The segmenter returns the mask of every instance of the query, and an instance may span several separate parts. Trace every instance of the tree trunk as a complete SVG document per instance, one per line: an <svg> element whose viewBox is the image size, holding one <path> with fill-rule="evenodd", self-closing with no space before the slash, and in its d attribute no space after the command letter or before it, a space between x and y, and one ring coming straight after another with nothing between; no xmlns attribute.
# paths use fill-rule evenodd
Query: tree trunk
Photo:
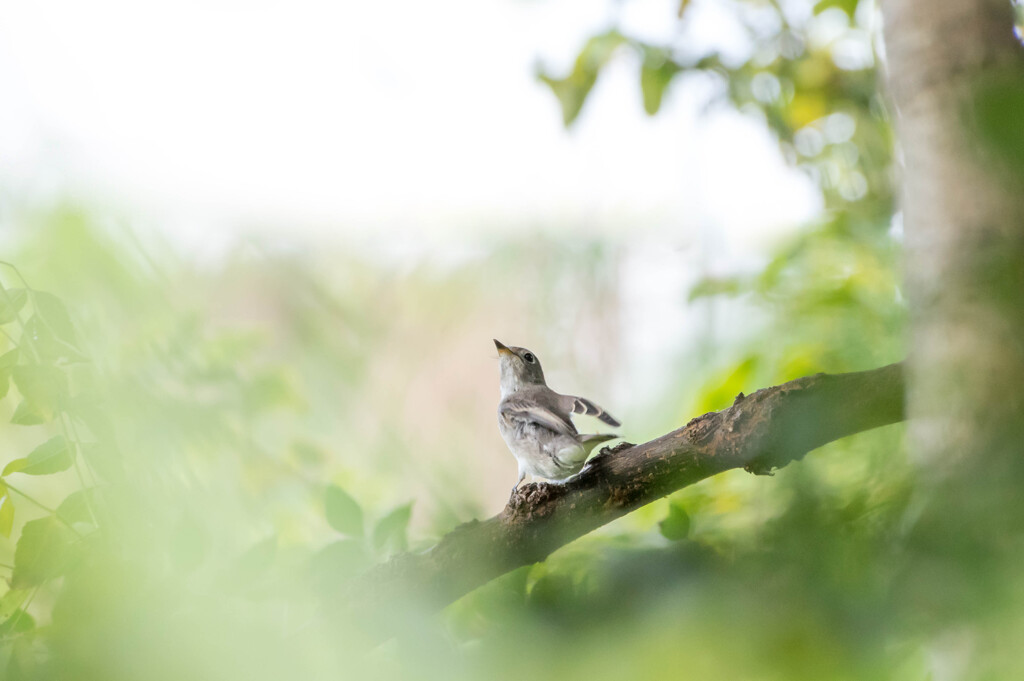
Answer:
<svg viewBox="0 0 1024 681"><path fill-rule="evenodd" d="M943 615L964 614L963 605L979 598L979 563L1005 561L1010 554L990 550L1020 539L1024 508L1020 491L1024 476L1024 185L1003 150L992 144L982 105L998 107L1007 128L1024 123L1019 98L992 96L1024 88L1024 52L1014 35L1010 0L882 0L889 79L904 164L902 205L906 256L906 291L911 313L907 408L911 451L930 480L920 492L923 509L912 542L918 553L959 572L951 593L932 594L928 603L943 609Z"/></svg>

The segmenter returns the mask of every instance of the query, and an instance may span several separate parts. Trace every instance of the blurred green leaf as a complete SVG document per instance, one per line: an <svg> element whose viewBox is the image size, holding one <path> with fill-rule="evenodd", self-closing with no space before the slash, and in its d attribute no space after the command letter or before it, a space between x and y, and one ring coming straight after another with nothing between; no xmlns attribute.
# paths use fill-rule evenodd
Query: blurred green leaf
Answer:
<svg viewBox="0 0 1024 681"><path fill-rule="evenodd" d="M15 550L15 561L11 584L13 588L19 589L38 585L63 574L76 554L75 534L53 516L30 521L24 525Z"/></svg>
<svg viewBox="0 0 1024 681"><path fill-rule="evenodd" d="M37 315L33 315L25 324L24 336L28 337L41 358L50 361L62 360L77 361L84 361L88 359L74 345L56 335L48 325Z"/></svg>
<svg viewBox="0 0 1024 681"><path fill-rule="evenodd" d="M44 292L33 292L32 301L35 314L46 327L60 340L72 345L76 344L77 340L71 318L63 302L52 294Z"/></svg>
<svg viewBox="0 0 1024 681"><path fill-rule="evenodd" d="M720 295L733 296L747 291L749 284L740 277L706 277L697 281L690 290L687 301L693 301L702 298Z"/></svg>
<svg viewBox="0 0 1024 681"><path fill-rule="evenodd" d="M8 618L22 606L29 595L29 591L24 589L9 589L0 599L0 620L4 620Z"/></svg>
<svg viewBox="0 0 1024 681"><path fill-rule="evenodd" d="M818 14L830 8L836 8L840 9L852 18L857 10L858 0L819 0L814 7L814 13Z"/></svg>
<svg viewBox="0 0 1024 681"><path fill-rule="evenodd" d="M71 448L63 436L58 435L37 447L26 457L13 460L7 464L0 475L6 476L12 473L18 472L30 475L47 475L67 470L73 464L73 454Z"/></svg>
<svg viewBox="0 0 1024 681"><path fill-rule="evenodd" d="M654 48L645 48L641 68L640 81L645 112L649 115L655 115L660 109L665 91L675 76L681 71L681 67L672 61L665 50Z"/></svg>
<svg viewBox="0 0 1024 681"><path fill-rule="evenodd" d="M571 72L563 78L555 78L542 71L538 75L539 79L551 88L558 100L562 110L563 122L566 127L570 126L578 116L601 70L618 48L626 42L625 37L616 31L609 31L589 39L578 56Z"/></svg>
<svg viewBox="0 0 1024 681"><path fill-rule="evenodd" d="M10 370L15 366L19 357L19 350L16 348L7 352L0 356L0 370Z"/></svg>
<svg viewBox="0 0 1024 681"><path fill-rule="evenodd" d="M19 471L27 465L27 458L19 458L10 461L4 468L3 471L0 475L5 476Z"/></svg>
<svg viewBox="0 0 1024 681"><path fill-rule="evenodd" d="M14 515L15 511L10 492L4 483L0 480L0 536L9 537L13 526Z"/></svg>
<svg viewBox="0 0 1024 681"><path fill-rule="evenodd" d="M43 671L46 658L46 650L42 641L29 630L11 638L11 647L10 656L4 671L4 679L11 681L32 681L46 677L48 675Z"/></svg>
<svg viewBox="0 0 1024 681"><path fill-rule="evenodd" d="M690 517L682 506L674 502L670 504L668 516L659 522L659 528L662 535L669 540L676 541L684 539L688 537L691 524Z"/></svg>
<svg viewBox="0 0 1024 681"><path fill-rule="evenodd" d="M373 546L378 551L387 550L395 552L405 551L407 547L407 529L411 518L412 502L394 509L382 518L377 524L373 532Z"/></svg>
<svg viewBox="0 0 1024 681"><path fill-rule="evenodd" d="M539 577L532 583L527 596L530 605L536 608L553 612L567 608L577 596L578 584L572 575L555 572L548 572Z"/></svg>
<svg viewBox="0 0 1024 681"><path fill-rule="evenodd" d="M18 405L11 419L11 424L22 425L38 425L46 422L47 420L45 416L37 410L34 406L23 400Z"/></svg>
<svg viewBox="0 0 1024 681"><path fill-rule="evenodd" d="M0 292L0 325L9 323L17 318L17 314L24 306L27 300L27 294L25 290L21 288L10 288Z"/></svg>
<svg viewBox="0 0 1024 681"><path fill-rule="evenodd" d="M0 622L0 638L6 637L27 632L31 630L35 627L35 621L32 616L22 609L17 609L6 619Z"/></svg>
<svg viewBox="0 0 1024 681"><path fill-rule="evenodd" d="M566 127L570 126L578 116L589 92L596 82L596 74L578 73L574 71L567 77L560 79L556 79L544 74L539 75L540 80L550 87L558 100L562 111L563 123Z"/></svg>
<svg viewBox="0 0 1024 681"><path fill-rule="evenodd" d="M59 368L38 364L15 366L12 370L13 379L26 404L24 411L20 405L12 422L21 424L40 423L32 417L47 421L52 420L59 408L62 400L67 392L67 378Z"/></svg>
<svg viewBox="0 0 1024 681"><path fill-rule="evenodd" d="M346 492L338 486L332 485L327 488L325 500L326 518L331 527L339 533L352 536L362 536L365 530L362 510L358 503Z"/></svg>
<svg viewBox="0 0 1024 681"><path fill-rule="evenodd" d="M247 408L255 412L280 407L296 407L304 405L304 401L287 373L280 369L268 369L255 376L245 390L244 397Z"/></svg>
<svg viewBox="0 0 1024 681"><path fill-rule="evenodd" d="M40 357L47 360L67 359L74 360L83 360L87 358L77 349L77 339L70 316L62 301L54 295L43 292L33 292L31 296L34 312L25 325L24 333L30 340Z"/></svg>
<svg viewBox="0 0 1024 681"><path fill-rule="evenodd" d="M11 374L12 368L16 365L19 354L16 348L0 356L0 399L6 396L9 390Z"/></svg>
<svg viewBox="0 0 1024 681"><path fill-rule="evenodd" d="M78 490L68 495L56 509L57 516L69 524L80 523L95 523L90 510L90 505L94 508L104 502L99 487L91 487Z"/></svg>

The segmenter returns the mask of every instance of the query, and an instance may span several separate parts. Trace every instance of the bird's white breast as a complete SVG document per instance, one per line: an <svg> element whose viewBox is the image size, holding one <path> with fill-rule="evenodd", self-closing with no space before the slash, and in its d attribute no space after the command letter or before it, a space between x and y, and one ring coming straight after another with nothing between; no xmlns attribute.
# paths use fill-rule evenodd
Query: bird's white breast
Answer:
<svg viewBox="0 0 1024 681"><path fill-rule="evenodd" d="M499 411L498 418L500 432L508 447L522 469L531 475L553 480L562 480L578 472L585 461L586 451L575 438L554 432L535 424L530 424L503 414Z"/></svg>

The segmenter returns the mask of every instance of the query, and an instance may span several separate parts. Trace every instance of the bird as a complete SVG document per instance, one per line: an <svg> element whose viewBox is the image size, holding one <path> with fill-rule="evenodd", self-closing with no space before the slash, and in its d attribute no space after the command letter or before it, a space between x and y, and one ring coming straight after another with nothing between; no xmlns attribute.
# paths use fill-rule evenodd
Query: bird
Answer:
<svg viewBox="0 0 1024 681"><path fill-rule="evenodd" d="M518 479L512 490L513 496L527 474L556 482L563 482L580 471L596 445L619 437L613 434L580 434L572 422L571 414L590 415L613 427L620 427L620 422L590 400L576 396L559 394L547 386L539 359L527 348L507 346L494 338L494 343L498 351L501 399L498 408L499 431L518 463Z"/></svg>

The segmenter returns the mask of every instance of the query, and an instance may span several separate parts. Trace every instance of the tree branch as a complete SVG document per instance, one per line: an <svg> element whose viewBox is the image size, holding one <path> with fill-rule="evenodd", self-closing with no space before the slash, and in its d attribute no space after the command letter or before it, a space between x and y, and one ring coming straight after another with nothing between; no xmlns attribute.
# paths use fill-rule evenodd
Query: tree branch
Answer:
<svg viewBox="0 0 1024 681"><path fill-rule="evenodd" d="M457 527L427 552L401 554L363 574L348 590L349 606L362 616L391 611L387 603L423 602L430 609L440 608L493 579L516 568L542 560L559 547L646 504L723 471L739 467L762 475L800 458L809 451L836 439L903 420L903 372L900 363L873 370L846 374L817 374L737 397L731 407L695 418L683 427L639 446L626 443L602 451L576 476L563 484L536 483L522 486L501 513L484 521L474 520Z"/></svg>

